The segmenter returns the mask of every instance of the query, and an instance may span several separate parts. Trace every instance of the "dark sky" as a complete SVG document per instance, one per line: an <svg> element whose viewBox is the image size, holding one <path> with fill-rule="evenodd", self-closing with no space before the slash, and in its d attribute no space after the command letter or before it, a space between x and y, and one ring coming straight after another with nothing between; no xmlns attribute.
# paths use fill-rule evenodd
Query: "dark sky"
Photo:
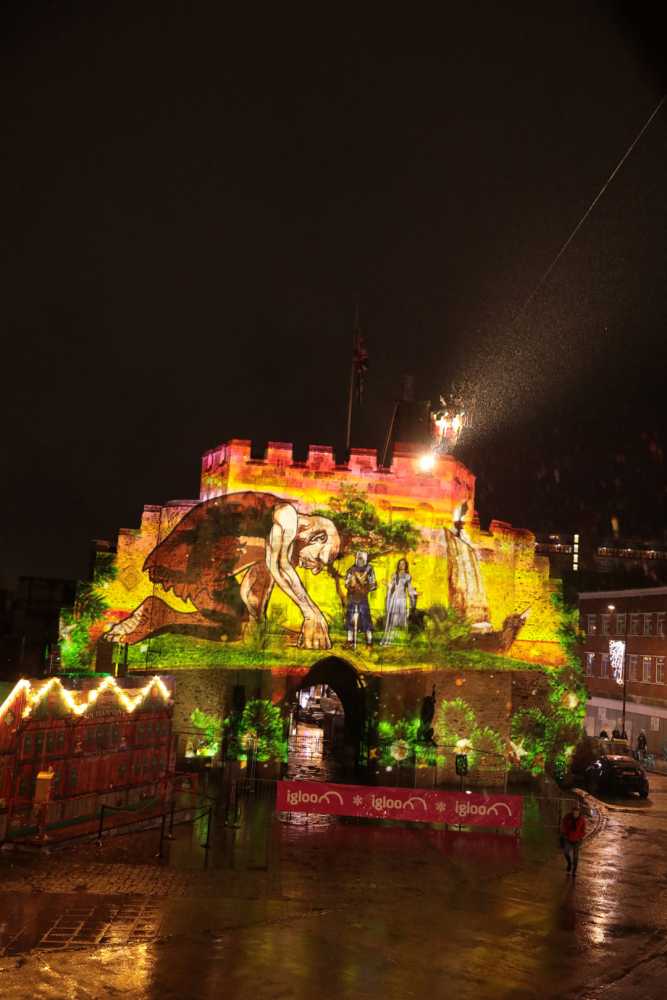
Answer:
<svg viewBox="0 0 667 1000"><path fill-rule="evenodd" d="M456 379L476 398L476 423L462 454L478 475L481 512L537 529L605 510L639 478L626 529L659 529L664 510L664 372L667 104L661 111L552 275L516 324L513 318L663 93L657 21L629 19L620 5L493 3L403 7L391 16L386 5L249 7L245 16L220 3L81 4L50 2L5 7L1 34L3 78L0 88L3 310L0 574L78 575L86 570L89 540L138 523L142 504L197 494L200 452L230 437L249 437L260 449L268 439L343 445L352 320L357 297L370 356L367 404L355 427L355 445L381 446L402 371L414 372L421 396L434 399Z"/></svg>

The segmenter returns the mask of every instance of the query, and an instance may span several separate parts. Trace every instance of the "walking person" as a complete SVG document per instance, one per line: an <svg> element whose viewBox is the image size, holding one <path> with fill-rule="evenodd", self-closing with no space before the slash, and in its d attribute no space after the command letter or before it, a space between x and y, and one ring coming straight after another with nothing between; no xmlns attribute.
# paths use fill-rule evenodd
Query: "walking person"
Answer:
<svg viewBox="0 0 667 1000"><path fill-rule="evenodd" d="M561 825L561 845L566 861L567 873L576 876L578 862L579 846L585 835L586 823L579 806L575 805L571 811L564 816Z"/></svg>

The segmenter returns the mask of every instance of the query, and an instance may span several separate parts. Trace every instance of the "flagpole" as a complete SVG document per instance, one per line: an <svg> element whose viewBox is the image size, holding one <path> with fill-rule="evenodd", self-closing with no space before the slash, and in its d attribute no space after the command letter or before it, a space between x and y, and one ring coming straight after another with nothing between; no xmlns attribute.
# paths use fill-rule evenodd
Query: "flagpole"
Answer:
<svg viewBox="0 0 667 1000"><path fill-rule="evenodd" d="M355 362L354 351L356 332L353 335L353 345L351 367L349 385L349 391L346 440L346 460L349 458L351 443L352 415L353 411L353 403L355 376Z"/></svg>

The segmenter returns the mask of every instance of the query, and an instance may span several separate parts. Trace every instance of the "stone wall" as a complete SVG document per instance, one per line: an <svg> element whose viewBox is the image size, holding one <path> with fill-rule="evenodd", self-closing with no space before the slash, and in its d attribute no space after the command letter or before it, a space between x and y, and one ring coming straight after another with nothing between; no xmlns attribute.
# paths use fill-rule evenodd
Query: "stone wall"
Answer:
<svg viewBox="0 0 667 1000"><path fill-rule="evenodd" d="M520 709L544 705L548 679L541 671L458 671L450 669L428 671L421 670L408 673L363 675L367 718L377 711L379 719L395 722L400 719L419 715L424 697L431 695L434 686L437 706L445 700L463 699L475 714L478 728L490 727L505 741L509 738L511 717ZM280 705L299 685L309 672L305 669L297 671L291 669L259 670L224 670L200 669L180 670L168 676L173 677L175 695L174 730L181 733L193 732L190 716L195 708L223 717L231 712L235 696L239 697L242 689L244 699L267 698Z"/></svg>

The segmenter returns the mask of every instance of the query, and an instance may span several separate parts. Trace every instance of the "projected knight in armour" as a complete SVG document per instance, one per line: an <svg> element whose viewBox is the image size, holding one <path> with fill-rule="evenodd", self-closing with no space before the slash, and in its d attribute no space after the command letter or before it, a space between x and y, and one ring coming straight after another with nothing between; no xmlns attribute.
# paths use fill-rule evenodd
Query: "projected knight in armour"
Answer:
<svg viewBox="0 0 667 1000"><path fill-rule="evenodd" d="M356 639L358 633L365 633L367 645L372 645L372 622L368 598L370 593L376 589L377 584L374 570L366 552L358 551L355 557L355 563L348 569L345 580L347 595L346 623L348 644L352 644Z"/></svg>

